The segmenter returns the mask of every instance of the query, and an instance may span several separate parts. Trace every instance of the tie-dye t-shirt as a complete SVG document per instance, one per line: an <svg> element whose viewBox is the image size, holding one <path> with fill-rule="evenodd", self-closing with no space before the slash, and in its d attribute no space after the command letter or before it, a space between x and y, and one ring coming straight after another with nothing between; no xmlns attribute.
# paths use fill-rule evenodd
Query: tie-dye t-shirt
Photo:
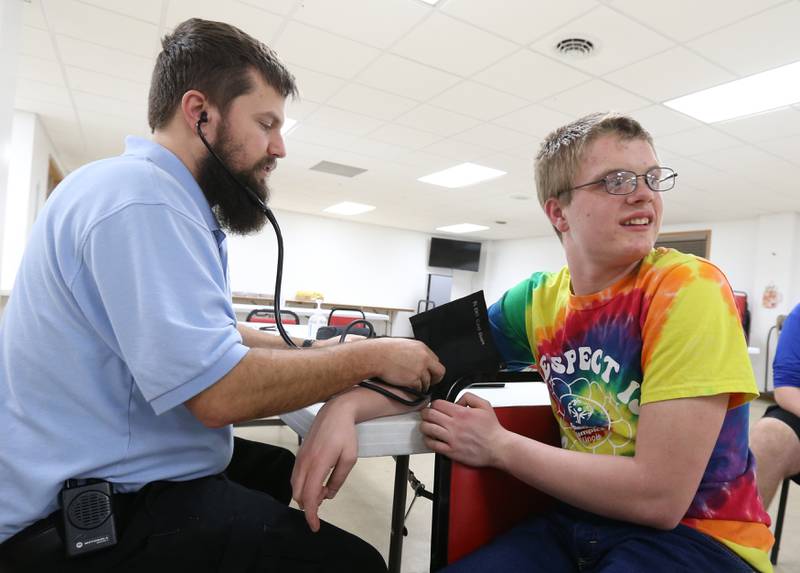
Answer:
<svg viewBox="0 0 800 573"><path fill-rule="evenodd" d="M749 401L758 394L731 289L723 273L707 261L666 248L652 251L635 271L601 292L585 296L572 296L568 268L556 273L536 273L506 293L489 311L494 338L510 369L537 367L549 388L553 410L561 429L562 447L581 452L634 456L640 407L649 402L730 393L728 412L697 493L682 522L723 542L759 571L772 571L767 552L773 542L769 522L756 489L753 457L748 446Z"/></svg>

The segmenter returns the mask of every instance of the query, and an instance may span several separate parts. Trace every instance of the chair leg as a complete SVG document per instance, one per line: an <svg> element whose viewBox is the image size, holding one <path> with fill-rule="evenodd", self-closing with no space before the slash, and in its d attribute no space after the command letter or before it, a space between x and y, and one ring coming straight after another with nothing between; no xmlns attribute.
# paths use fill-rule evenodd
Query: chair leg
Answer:
<svg viewBox="0 0 800 573"><path fill-rule="evenodd" d="M771 551L770 560L773 565L777 564L778 555L779 551L787 500L790 481L790 477L783 480L781 487L778 510L775 521L775 542Z"/></svg>

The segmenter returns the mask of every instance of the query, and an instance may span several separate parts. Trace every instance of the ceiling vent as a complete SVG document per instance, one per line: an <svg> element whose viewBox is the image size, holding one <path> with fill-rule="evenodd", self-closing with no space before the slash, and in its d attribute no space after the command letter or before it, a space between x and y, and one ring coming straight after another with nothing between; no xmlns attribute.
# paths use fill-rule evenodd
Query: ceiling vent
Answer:
<svg viewBox="0 0 800 573"><path fill-rule="evenodd" d="M326 161L321 161L310 168L312 170L351 178L368 170L365 169L338 163Z"/></svg>
<svg viewBox="0 0 800 573"><path fill-rule="evenodd" d="M572 59L581 59L586 58L593 54L596 48L594 43L588 39L580 38L568 38L560 41L555 45L555 49L556 53L564 57Z"/></svg>

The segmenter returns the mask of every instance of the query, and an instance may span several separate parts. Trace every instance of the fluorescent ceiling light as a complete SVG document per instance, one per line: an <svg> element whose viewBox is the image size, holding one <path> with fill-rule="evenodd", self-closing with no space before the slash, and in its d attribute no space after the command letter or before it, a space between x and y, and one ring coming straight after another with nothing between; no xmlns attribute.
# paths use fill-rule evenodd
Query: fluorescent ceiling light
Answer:
<svg viewBox="0 0 800 573"><path fill-rule="evenodd" d="M345 201L331 206L322 210L325 212L343 215L355 215L360 214L374 210L374 206L353 202L349 202Z"/></svg>
<svg viewBox="0 0 800 573"><path fill-rule="evenodd" d="M665 102L666 106L707 123L713 123L784 107L800 101L800 62L794 63L756 74Z"/></svg>
<svg viewBox="0 0 800 573"><path fill-rule="evenodd" d="M284 137L288 136L294 129L297 125L297 120L285 116L284 122L281 128L281 135Z"/></svg>
<svg viewBox="0 0 800 573"><path fill-rule="evenodd" d="M499 177L506 174L506 172L472 163L462 163L462 164L419 178L418 181L449 188L456 188L474 184Z"/></svg>
<svg viewBox="0 0 800 573"><path fill-rule="evenodd" d="M467 223L459 224L435 228L438 231L461 234L461 233L465 233L481 231L490 229L489 227Z"/></svg>
<svg viewBox="0 0 800 573"><path fill-rule="evenodd" d="M440 0L420 0L425 3L433 6L437 4Z"/></svg>

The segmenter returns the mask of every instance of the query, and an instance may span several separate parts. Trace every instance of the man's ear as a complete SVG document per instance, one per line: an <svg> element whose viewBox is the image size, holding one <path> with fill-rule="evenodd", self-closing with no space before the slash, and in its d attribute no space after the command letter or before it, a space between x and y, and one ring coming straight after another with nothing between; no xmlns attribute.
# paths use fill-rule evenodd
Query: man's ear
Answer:
<svg viewBox="0 0 800 573"><path fill-rule="evenodd" d="M193 132L199 120L203 112L206 111L210 120L212 113L207 98L203 93L197 90L188 90L182 97L180 105L180 112L182 120Z"/></svg>
<svg viewBox="0 0 800 573"><path fill-rule="evenodd" d="M544 203L544 210L546 215L554 228L561 233L563 233L569 230L569 226L566 215L565 206L561 204L557 198L551 197Z"/></svg>

